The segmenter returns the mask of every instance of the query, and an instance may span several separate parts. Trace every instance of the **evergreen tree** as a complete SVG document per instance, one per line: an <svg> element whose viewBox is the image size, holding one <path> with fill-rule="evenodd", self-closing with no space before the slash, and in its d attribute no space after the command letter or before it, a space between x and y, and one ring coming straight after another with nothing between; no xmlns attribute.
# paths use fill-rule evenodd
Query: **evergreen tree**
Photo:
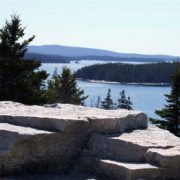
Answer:
<svg viewBox="0 0 180 180"><path fill-rule="evenodd" d="M165 95L167 103L163 109L161 110L157 110L155 111L157 115L158 115L163 119L159 120L155 119L150 119L151 122L161 128L168 130L177 136L180 136L180 67L177 67L173 76L172 75L172 80L171 93Z"/></svg>
<svg viewBox="0 0 180 180"><path fill-rule="evenodd" d="M57 67L56 67L51 78L51 79L48 80L47 96L47 102L50 103L55 103L57 98L58 98L58 90L60 85L59 82L60 77L57 72Z"/></svg>
<svg viewBox="0 0 180 180"><path fill-rule="evenodd" d="M113 101L111 97L111 89L108 89L107 95L105 99L102 101L101 102L101 106L104 110L105 109L109 110L114 109L114 105Z"/></svg>
<svg viewBox="0 0 180 180"><path fill-rule="evenodd" d="M132 103L130 97L128 97L127 102L127 110L132 110Z"/></svg>
<svg viewBox="0 0 180 180"><path fill-rule="evenodd" d="M52 96L50 95L51 98L48 98L52 101L50 102L62 103L66 103L80 105L84 105L84 100L89 96L84 96L84 91L77 87L77 83L74 74L71 73L70 69L64 67L61 75L59 75L56 73L54 73L51 81L50 79L48 87L48 91L51 92Z"/></svg>
<svg viewBox="0 0 180 180"><path fill-rule="evenodd" d="M27 104L42 104L46 102L46 98L45 81L48 75L45 71L38 71L38 69L41 65L40 61L31 60L27 60L23 59L26 52L29 44L34 38L34 36L26 40L23 40L25 28L22 27L20 18L16 15L12 15L10 21L6 21L5 26L0 29L0 100L8 100L21 102Z"/></svg>
<svg viewBox="0 0 180 180"><path fill-rule="evenodd" d="M120 93L120 98L118 99L118 103L117 108L131 110L132 108L132 103L130 99L130 97L129 97L126 99L125 91L123 89Z"/></svg>
<svg viewBox="0 0 180 180"><path fill-rule="evenodd" d="M125 94L125 92L123 89L120 93L120 98L118 100L118 104L117 108L123 109L127 109L127 102Z"/></svg>

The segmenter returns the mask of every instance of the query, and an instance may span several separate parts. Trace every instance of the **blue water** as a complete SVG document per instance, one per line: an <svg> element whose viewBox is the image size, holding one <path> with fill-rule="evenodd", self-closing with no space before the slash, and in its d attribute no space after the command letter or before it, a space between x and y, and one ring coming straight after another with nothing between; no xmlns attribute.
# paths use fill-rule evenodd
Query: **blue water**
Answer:
<svg viewBox="0 0 180 180"><path fill-rule="evenodd" d="M119 92L123 90L125 90L127 96L130 96L131 100L133 103L133 109L135 110L139 110L145 112L149 117L153 117L155 118L157 117L154 112L155 109L162 109L165 103L164 94L169 93L170 89L169 87L159 87L151 86L131 85L103 83L93 83L82 81L78 81L78 86L85 90L85 94L89 95L89 97L86 101L86 105L90 106L96 102L97 98L97 96L100 96L102 100L106 95L109 88L111 89L112 97L115 102L116 102L119 97Z"/></svg>
<svg viewBox="0 0 180 180"><path fill-rule="evenodd" d="M84 89L85 94L89 96L85 103L88 106L92 106L94 105L96 101L98 96L100 96L102 100L106 95L109 88L111 89L112 97L115 103L119 97L119 92L123 90L125 90L127 96L130 96L133 103L133 109L145 112L150 117L157 118L155 117L159 117L154 113L155 109L160 109L164 107L165 101L164 94L166 94L170 92L170 87L158 86L154 86L132 85L118 84L110 83L90 82L77 80L78 86L83 89ZM73 72L80 68L86 66L99 63L105 63L102 61L80 61L80 63L76 64L78 63L73 62L69 64L42 64L42 69L48 70L46 71L51 74L54 70L56 66L60 74L62 70L62 67L66 66L70 68Z"/></svg>

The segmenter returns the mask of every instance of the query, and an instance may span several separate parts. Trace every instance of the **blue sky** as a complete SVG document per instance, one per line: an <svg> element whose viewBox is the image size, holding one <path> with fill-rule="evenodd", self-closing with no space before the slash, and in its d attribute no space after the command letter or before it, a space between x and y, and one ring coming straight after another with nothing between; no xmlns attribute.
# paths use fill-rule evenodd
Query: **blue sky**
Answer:
<svg viewBox="0 0 180 180"><path fill-rule="evenodd" d="M33 34L37 36L32 44L40 45L45 44L55 44L106 49L122 52L140 53L147 54L163 54L180 55L180 0L0 0L0 27L4 24L5 19L9 18L10 14L17 12L21 17L23 25L27 26L26 34L29 36Z"/></svg>

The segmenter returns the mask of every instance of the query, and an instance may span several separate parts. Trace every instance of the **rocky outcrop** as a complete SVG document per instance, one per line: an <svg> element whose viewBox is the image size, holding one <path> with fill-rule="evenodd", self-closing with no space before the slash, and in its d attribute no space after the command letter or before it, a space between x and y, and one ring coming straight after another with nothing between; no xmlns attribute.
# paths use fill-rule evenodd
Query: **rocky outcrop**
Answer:
<svg viewBox="0 0 180 180"><path fill-rule="evenodd" d="M121 110L105 110L65 104L60 104L41 106L26 106L20 103L8 102L0 102L0 176L5 175L29 173L56 173L60 174L69 173L77 177L81 174L90 174L94 176L110 179L174 179L180 178L180 139L176 137L167 131L158 128L154 126L148 126L148 121L146 115L140 112Z"/></svg>
<svg viewBox="0 0 180 180"><path fill-rule="evenodd" d="M42 129L61 132L67 131L67 129L80 125L87 125L91 131L103 133L107 133L124 132L128 130L143 128L147 128L147 118L145 114L138 112L132 111L130 112L126 110L117 110L119 111L114 110L106 111L101 109L91 108L80 106L61 104L41 106L26 106L22 104L9 102L0 102L0 122L2 122L19 125L20 126L25 126L38 129ZM78 129L76 127L77 131L85 131L82 129Z"/></svg>
<svg viewBox="0 0 180 180"><path fill-rule="evenodd" d="M46 131L47 130L41 130L14 125L6 123L2 123L0 129L0 143L1 141L0 149L0 175L6 175L26 173L39 173L44 172L48 173L57 172L66 172L70 168L71 164L75 161L81 150L83 142L87 134L82 132L71 131L71 133L67 132L62 133ZM85 126L83 127L87 130Z"/></svg>
<svg viewBox="0 0 180 180"><path fill-rule="evenodd" d="M100 174L110 178L114 177L114 179L136 179L140 178L149 179L180 179L180 139L172 134L168 131L160 129L150 124L146 130L135 130L131 132L121 134L109 135L105 135L94 133L89 140L86 152L83 157L80 164L83 164L87 166L92 163L91 170L92 172L96 171L96 173L101 172ZM96 163L93 167L92 157ZM89 159L88 161L84 161L84 159Z"/></svg>

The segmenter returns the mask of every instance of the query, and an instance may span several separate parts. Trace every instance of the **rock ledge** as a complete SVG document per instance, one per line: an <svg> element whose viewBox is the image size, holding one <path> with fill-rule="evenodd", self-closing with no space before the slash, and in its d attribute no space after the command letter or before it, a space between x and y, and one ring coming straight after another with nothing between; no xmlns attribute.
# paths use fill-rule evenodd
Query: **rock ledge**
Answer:
<svg viewBox="0 0 180 180"><path fill-rule="evenodd" d="M180 178L180 139L176 137L167 131L158 128L154 126L148 126L148 120L146 115L140 112L123 110L105 110L65 104L60 104L41 106L28 106L14 102L6 101L0 103L0 176L8 175L34 173L47 173L70 174L78 178L82 174L89 174L93 176L111 179L176 179Z"/></svg>

